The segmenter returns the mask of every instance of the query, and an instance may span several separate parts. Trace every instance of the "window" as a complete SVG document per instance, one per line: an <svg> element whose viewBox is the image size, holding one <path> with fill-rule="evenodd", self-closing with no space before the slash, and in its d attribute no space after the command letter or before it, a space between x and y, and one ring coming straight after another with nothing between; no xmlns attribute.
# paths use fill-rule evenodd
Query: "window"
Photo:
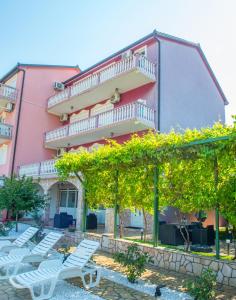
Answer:
<svg viewBox="0 0 236 300"><path fill-rule="evenodd" d="M147 57L147 46L143 46L145 47L142 47L134 51L134 55L137 54L141 56L143 56Z"/></svg>
<svg viewBox="0 0 236 300"><path fill-rule="evenodd" d="M14 88L16 88L17 82L17 75L16 75L10 79L6 82L6 85L10 86Z"/></svg>
<svg viewBox="0 0 236 300"><path fill-rule="evenodd" d="M2 145L0 148L0 165L4 165L6 162L7 158L7 154L8 146L6 145Z"/></svg>
<svg viewBox="0 0 236 300"><path fill-rule="evenodd" d="M111 110L114 108L114 104L110 103L110 100L107 101L103 104L97 104L92 108L90 112L91 116L94 116L101 113Z"/></svg>
<svg viewBox="0 0 236 300"><path fill-rule="evenodd" d="M0 123L5 123L6 117L6 112L4 112L0 114Z"/></svg>
<svg viewBox="0 0 236 300"><path fill-rule="evenodd" d="M77 207L77 191L73 190L61 190L60 193L60 207L69 208L73 208Z"/></svg>
<svg viewBox="0 0 236 300"><path fill-rule="evenodd" d="M76 191L69 191L68 200L68 207L72 208L76 207Z"/></svg>
<svg viewBox="0 0 236 300"><path fill-rule="evenodd" d="M67 207L67 191L61 191L60 208L61 207Z"/></svg>
<svg viewBox="0 0 236 300"><path fill-rule="evenodd" d="M70 123L72 123L82 120L87 119L89 116L89 111L87 110L84 110L80 111L80 112L76 114L72 114L72 116L70 118Z"/></svg>

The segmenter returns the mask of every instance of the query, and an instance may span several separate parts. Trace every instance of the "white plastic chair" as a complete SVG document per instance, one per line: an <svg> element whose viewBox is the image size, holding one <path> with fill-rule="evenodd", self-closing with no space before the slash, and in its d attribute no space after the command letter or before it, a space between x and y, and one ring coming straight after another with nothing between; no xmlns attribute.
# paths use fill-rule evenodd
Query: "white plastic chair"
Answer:
<svg viewBox="0 0 236 300"><path fill-rule="evenodd" d="M11 284L15 287L20 289L27 288L29 289L33 300L43 300L51 298L55 289L58 280L71 278L76 277L81 277L83 284L86 289L93 287L99 284L101 275L101 269L94 264L89 262L92 256L99 247L99 243L94 241L87 240L83 240L79 245L75 251L75 252L70 255L64 263L59 260L49 260L42 262L39 266L38 270L28 272L20 274L15 276L11 276L9 280ZM85 277L87 274L89 277L89 281L87 284ZM93 276L97 277L93 282Z"/></svg>
<svg viewBox="0 0 236 300"><path fill-rule="evenodd" d="M39 229L35 227L30 227L27 229L15 239L16 240L12 242L9 240L7 240L7 237L4 237L4 239L0 239L0 251L3 252L8 252L13 249L16 248L20 248L26 245L29 241L36 233Z"/></svg>
<svg viewBox="0 0 236 300"><path fill-rule="evenodd" d="M37 263L41 262L46 259L49 252L52 248L63 235L60 233L50 232L44 239L31 250L28 248L24 248L14 249L10 251L9 255L7 255L0 257L0 280L4 279L8 279L12 275L14 275L18 273L20 267L25 263Z"/></svg>

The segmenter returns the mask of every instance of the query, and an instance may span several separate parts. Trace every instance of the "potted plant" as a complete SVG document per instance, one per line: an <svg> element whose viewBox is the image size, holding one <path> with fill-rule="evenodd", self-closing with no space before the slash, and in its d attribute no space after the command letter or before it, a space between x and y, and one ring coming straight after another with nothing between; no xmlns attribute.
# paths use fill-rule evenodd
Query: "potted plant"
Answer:
<svg viewBox="0 0 236 300"><path fill-rule="evenodd" d="M76 230L76 229L75 225L69 225L68 230L70 232L75 232Z"/></svg>
<svg viewBox="0 0 236 300"><path fill-rule="evenodd" d="M130 245L125 253L118 252L114 254L114 260L122 265L126 268L126 272L128 281L132 283L135 283L140 276L142 275L145 270L145 265L152 262L152 260L148 253L144 252L143 252L138 248L137 244L133 243L135 244Z"/></svg>

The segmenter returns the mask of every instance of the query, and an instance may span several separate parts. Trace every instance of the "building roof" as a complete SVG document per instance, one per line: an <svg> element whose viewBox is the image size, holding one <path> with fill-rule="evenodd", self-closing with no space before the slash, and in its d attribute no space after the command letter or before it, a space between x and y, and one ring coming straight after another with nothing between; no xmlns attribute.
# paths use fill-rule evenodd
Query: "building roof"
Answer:
<svg viewBox="0 0 236 300"><path fill-rule="evenodd" d="M164 33L154 30L153 32L145 36L133 43L125 47L95 64L88 68L73 76L69 78L62 83L66 84L66 85L75 81L81 77L84 74L90 71L96 67L112 59L121 54L129 49L134 47L139 44L150 39L154 38L156 39L161 38L186 45L187 46L194 47L198 52L207 68L209 73L217 88L223 100L225 105L227 105L228 101L217 79L206 58L202 49L201 48L200 44L196 43L177 37ZM80 69L78 65L74 66L56 65L33 64L17 63L17 65L13 68L0 79L0 83L5 82L11 77L18 72L20 67L41 67L64 68L76 68Z"/></svg>
<svg viewBox="0 0 236 300"><path fill-rule="evenodd" d="M90 71L100 65L118 56L129 49L134 47L139 44L150 39L155 38L157 39L160 38L166 39L175 42L183 44L187 46L194 47L198 51L210 74L226 106L228 103L228 101L217 79L206 58L203 52L199 43L195 43L187 40L154 30L153 32L147 35L133 43L125 47L95 64L75 75L70 78L69 78L62 83L67 84L68 84L78 79L84 74Z"/></svg>
<svg viewBox="0 0 236 300"><path fill-rule="evenodd" d="M18 71L20 67L41 67L58 68L70 68L75 69L75 68L79 69L79 67L78 65L74 66L60 65L55 65L39 64L35 64L21 63L17 63L14 67L1 78L0 79L0 83L6 82L9 78L15 75Z"/></svg>

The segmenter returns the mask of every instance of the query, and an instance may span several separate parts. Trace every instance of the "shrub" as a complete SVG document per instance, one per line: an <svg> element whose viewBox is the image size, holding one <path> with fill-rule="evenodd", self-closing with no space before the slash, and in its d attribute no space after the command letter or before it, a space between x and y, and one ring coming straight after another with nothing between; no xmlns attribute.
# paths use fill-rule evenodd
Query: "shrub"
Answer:
<svg viewBox="0 0 236 300"><path fill-rule="evenodd" d="M204 269L201 275L196 277L192 280L189 280L185 285L190 295L194 297L195 300L208 300L215 299L216 276L217 275L210 269Z"/></svg>
<svg viewBox="0 0 236 300"><path fill-rule="evenodd" d="M14 227L14 223L9 221L5 222L1 222L0 225L0 236L7 236L11 230Z"/></svg>
<svg viewBox="0 0 236 300"><path fill-rule="evenodd" d="M119 252L114 254L114 257L115 261L119 263L125 267L128 281L132 283L136 282L137 278L138 278L142 275L145 270L145 265L148 263L152 262L152 260L148 253L144 252L141 251L136 244L131 244L128 248L126 253L121 253Z"/></svg>

